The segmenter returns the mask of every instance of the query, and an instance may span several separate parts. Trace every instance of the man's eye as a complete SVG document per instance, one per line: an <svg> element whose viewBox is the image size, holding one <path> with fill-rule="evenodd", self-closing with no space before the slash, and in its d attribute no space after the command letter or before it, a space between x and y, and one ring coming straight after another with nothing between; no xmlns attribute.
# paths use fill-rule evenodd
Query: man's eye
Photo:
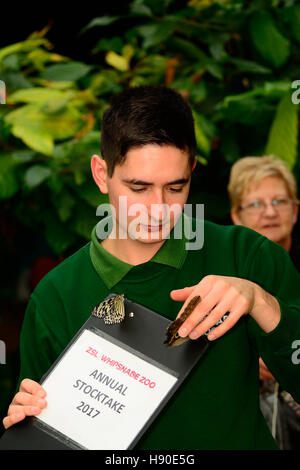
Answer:
<svg viewBox="0 0 300 470"><path fill-rule="evenodd" d="M182 187L178 188L171 187L168 189L172 192L181 192L183 188Z"/></svg>
<svg viewBox="0 0 300 470"><path fill-rule="evenodd" d="M130 189L134 192L142 192L146 190L146 188L135 188L131 187Z"/></svg>

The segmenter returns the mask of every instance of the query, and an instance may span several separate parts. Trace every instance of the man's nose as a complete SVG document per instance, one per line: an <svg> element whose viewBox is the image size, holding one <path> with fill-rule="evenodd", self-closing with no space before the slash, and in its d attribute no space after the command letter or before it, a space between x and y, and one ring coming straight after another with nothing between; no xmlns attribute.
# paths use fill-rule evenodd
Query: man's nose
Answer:
<svg viewBox="0 0 300 470"><path fill-rule="evenodd" d="M148 210L149 210L149 213L153 219L158 221L163 220L166 216L168 212L168 206L165 201L163 192L162 191L158 191L153 194L153 195L150 202Z"/></svg>

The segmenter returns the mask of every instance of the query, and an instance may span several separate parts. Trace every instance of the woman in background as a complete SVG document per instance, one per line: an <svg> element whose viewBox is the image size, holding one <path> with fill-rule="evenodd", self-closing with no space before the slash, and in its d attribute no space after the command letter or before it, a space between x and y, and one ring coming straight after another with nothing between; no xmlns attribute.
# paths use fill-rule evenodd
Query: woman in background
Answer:
<svg viewBox="0 0 300 470"><path fill-rule="evenodd" d="M242 225L254 230L282 246L290 255L296 267L300 272L300 242L294 230L298 215L297 185L294 177L284 162L273 156L263 156L261 157L246 157L239 160L232 166L228 188L231 205L231 219L235 225ZM279 402L277 406L278 392L278 385L260 358L261 402L261 409L277 443L281 449L300 448L300 405L296 404L290 395L283 391L279 395Z"/></svg>

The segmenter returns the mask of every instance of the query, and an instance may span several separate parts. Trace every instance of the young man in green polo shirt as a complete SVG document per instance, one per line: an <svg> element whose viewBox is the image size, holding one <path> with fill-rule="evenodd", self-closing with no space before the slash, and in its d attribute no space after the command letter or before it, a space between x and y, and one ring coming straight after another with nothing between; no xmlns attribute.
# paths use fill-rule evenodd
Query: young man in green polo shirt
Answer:
<svg viewBox="0 0 300 470"><path fill-rule="evenodd" d="M224 227L204 221L204 246L200 249L187 249L188 238L186 230L179 240L174 234L179 214L167 210L173 206L184 210L188 195L196 148L192 114L187 102L173 90L163 87L138 87L127 90L115 98L103 117L101 144L102 159L94 154L91 164L93 177L101 192L107 193L115 215L115 225L111 234L104 237L106 218L93 230L90 242L44 277L33 293L26 312L21 338L21 360L20 389L14 398L3 423L6 428L30 415L37 415L47 404L44 389L37 383L89 316L93 308L111 292L119 293L173 320L196 294L201 296L201 301L179 330L181 336L197 339L229 312L228 318L208 335L210 347L178 392L138 443L137 449L272 449L277 447L259 409L258 357L262 358L284 389L289 391L296 400L300 399L300 360L297 348L300 342L300 277L282 248L250 230L239 226ZM137 203L142 207L137 225L134 209ZM194 231L198 221L183 217Z"/></svg>

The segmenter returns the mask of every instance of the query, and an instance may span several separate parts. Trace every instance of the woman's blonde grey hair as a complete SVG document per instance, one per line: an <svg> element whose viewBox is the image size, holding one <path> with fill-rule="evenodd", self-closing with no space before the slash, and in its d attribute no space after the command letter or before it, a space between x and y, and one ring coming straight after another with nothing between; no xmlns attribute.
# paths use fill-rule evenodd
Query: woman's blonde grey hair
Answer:
<svg viewBox="0 0 300 470"><path fill-rule="evenodd" d="M242 203L242 199L250 190L253 185L256 186L266 177L276 177L282 179L286 186L290 198L296 200L297 200L297 184L294 176L287 166L286 163L273 155L266 156L249 156L242 158L235 162L231 169L229 182L227 187L230 199L231 207L233 209L237 209Z"/></svg>

